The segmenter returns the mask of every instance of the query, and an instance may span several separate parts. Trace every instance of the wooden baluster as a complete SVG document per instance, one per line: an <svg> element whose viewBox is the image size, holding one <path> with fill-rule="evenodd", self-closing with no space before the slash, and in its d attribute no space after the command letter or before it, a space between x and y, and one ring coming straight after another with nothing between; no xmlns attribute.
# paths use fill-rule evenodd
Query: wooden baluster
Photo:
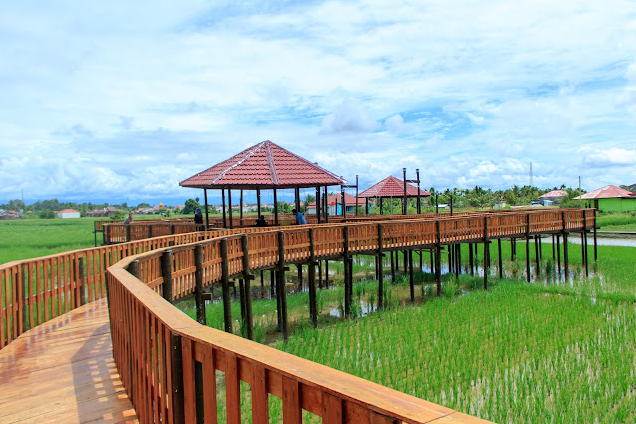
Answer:
<svg viewBox="0 0 636 424"><path fill-rule="evenodd" d="M222 276L221 280L224 316L224 330L229 333L232 333L232 326L231 303L229 283L229 275L228 242L227 238L222 238L220 244L220 251L222 260L221 264Z"/></svg>
<svg viewBox="0 0 636 424"><path fill-rule="evenodd" d="M317 326L318 315L317 306L316 292L315 277L315 252L314 229L310 227L308 231L309 237L309 244L310 254L308 268L308 274L309 272L308 280L310 315L311 320L315 329Z"/></svg>

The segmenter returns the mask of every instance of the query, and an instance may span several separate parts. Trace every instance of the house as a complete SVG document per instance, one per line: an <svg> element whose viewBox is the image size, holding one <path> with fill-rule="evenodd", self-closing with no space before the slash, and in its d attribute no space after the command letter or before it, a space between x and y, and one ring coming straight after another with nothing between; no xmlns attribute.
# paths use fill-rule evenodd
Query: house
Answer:
<svg viewBox="0 0 636 424"><path fill-rule="evenodd" d="M636 211L636 194L614 185L609 185L574 198L583 200L586 207L595 208L602 212L629 212Z"/></svg>
<svg viewBox="0 0 636 424"><path fill-rule="evenodd" d="M554 190L539 196L541 204L545 206L550 206L553 204L560 204L563 200L567 199L568 193L563 190Z"/></svg>
<svg viewBox="0 0 636 424"><path fill-rule="evenodd" d="M9 220L20 219L20 217L16 211L10 210L1 210L0 208L0 220Z"/></svg>
<svg viewBox="0 0 636 424"><path fill-rule="evenodd" d="M65 209L58 212L57 213L57 217L60 218L64 219L71 218L80 218L80 212L77 211L72 209Z"/></svg>
<svg viewBox="0 0 636 424"><path fill-rule="evenodd" d="M334 195L329 195L327 200L328 208L328 214L333 216L342 214L342 207L341 194L339 193ZM346 211L349 215L355 213L356 201L356 197L345 193L344 195L345 201ZM316 202L314 201L307 206L306 214L309 215L316 214ZM358 197L358 206L364 207L365 203L365 199Z"/></svg>

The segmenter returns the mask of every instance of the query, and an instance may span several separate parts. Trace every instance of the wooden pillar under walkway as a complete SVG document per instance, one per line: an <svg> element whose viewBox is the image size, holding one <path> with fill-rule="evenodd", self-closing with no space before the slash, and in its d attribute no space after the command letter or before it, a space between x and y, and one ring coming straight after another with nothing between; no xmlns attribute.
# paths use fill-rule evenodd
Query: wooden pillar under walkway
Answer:
<svg viewBox="0 0 636 424"><path fill-rule="evenodd" d="M344 279L344 309L345 317L349 317L351 313L352 289L351 273L350 269L352 264L351 264L349 256L349 250L348 246L349 242L348 230L348 226L343 226L343 257Z"/></svg>
<svg viewBox="0 0 636 424"><path fill-rule="evenodd" d="M329 261L327 260L325 260L325 288L329 289Z"/></svg>
<svg viewBox="0 0 636 424"><path fill-rule="evenodd" d="M557 267L559 276L560 278L561 272L561 261L560 242L560 236L558 235L556 235L556 251Z"/></svg>
<svg viewBox="0 0 636 424"><path fill-rule="evenodd" d="M490 256L489 251L488 229L488 218L484 216L484 290L488 290L488 280Z"/></svg>
<svg viewBox="0 0 636 424"><path fill-rule="evenodd" d="M309 240L310 256L308 266L308 281L310 314L310 318L312 322L314 328L316 328L318 323L317 298L316 297L315 272L315 253L314 230L313 228L309 228Z"/></svg>
<svg viewBox="0 0 636 424"><path fill-rule="evenodd" d="M563 246L563 253L564 271L564 275L567 282L569 276L568 253L568 235L566 225L565 212L562 212L562 224Z"/></svg>
<svg viewBox="0 0 636 424"><path fill-rule="evenodd" d="M535 268L536 266L535 272L537 280L539 279L540 273L540 245L539 247L540 241L540 237L539 235L535 235L534 239L535 245Z"/></svg>
<svg viewBox="0 0 636 424"><path fill-rule="evenodd" d="M244 233L241 239L242 251L243 255L242 262L243 269L244 291L245 317L245 323L248 340L253 340L254 335L253 332L252 297L251 294L251 286L250 282L253 278L249 271L250 267L249 259L248 236Z"/></svg>
<svg viewBox="0 0 636 424"><path fill-rule="evenodd" d="M469 243L468 245L469 255L469 261L470 275L473 276L474 276L474 264L473 247L473 243Z"/></svg>
<svg viewBox="0 0 636 424"><path fill-rule="evenodd" d="M436 232L436 243L435 266L435 276L436 288L437 296L441 296L441 247L440 228L440 224L439 220L435 220Z"/></svg>
<svg viewBox="0 0 636 424"><path fill-rule="evenodd" d="M223 228L227 228L226 210L226 206L225 189L221 189L222 195L222 214Z"/></svg>
<svg viewBox="0 0 636 424"><path fill-rule="evenodd" d="M203 246L199 244L195 246L194 256L195 254L195 293L196 315L197 322L202 325L206 325L206 318L205 301L203 298Z"/></svg>
<svg viewBox="0 0 636 424"><path fill-rule="evenodd" d="M221 266L222 272L222 277L221 281L222 285L222 293L224 316L224 330L229 333L232 333L231 303L229 285L228 251L227 238L222 238L220 247L222 260Z"/></svg>
<svg viewBox="0 0 636 424"><path fill-rule="evenodd" d="M594 217L593 232L594 252L594 260L596 263L597 259L597 211L598 210L594 209Z"/></svg>
<svg viewBox="0 0 636 424"><path fill-rule="evenodd" d="M288 340L287 308L285 284L284 277L285 269L284 246L284 231L278 231L278 260L277 269L278 273L277 278L277 296L280 300L281 322L281 328L284 340L286 343Z"/></svg>
<svg viewBox="0 0 636 424"><path fill-rule="evenodd" d="M499 277L501 279L503 279L503 262L502 243L501 238L497 238L498 248L498 257Z"/></svg>
<svg viewBox="0 0 636 424"><path fill-rule="evenodd" d="M526 217L526 272L527 282L531 282L530 267L530 250L529 246L530 240L530 214L527 214Z"/></svg>
<svg viewBox="0 0 636 424"><path fill-rule="evenodd" d="M384 309L384 301L383 297L384 293L383 286L384 288L383 275L383 266L382 262L383 254L383 228L381 223L377 226L378 230L378 247L377 256L379 264L378 281L378 309Z"/></svg>
<svg viewBox="0 0 636 424"><path fill-rule="evenodd" d="M391 270L392 282L395 283L396 276L395 267L395 251L390 251L391 266Z"/></svg>
<svg viewBox="0 0 636 424"><path fill-rule="evenodd" d="M409 277L410 295L410 297L412 304L415 300L414 282L413 265L413 253L412 249L408 249Z"/></svg>

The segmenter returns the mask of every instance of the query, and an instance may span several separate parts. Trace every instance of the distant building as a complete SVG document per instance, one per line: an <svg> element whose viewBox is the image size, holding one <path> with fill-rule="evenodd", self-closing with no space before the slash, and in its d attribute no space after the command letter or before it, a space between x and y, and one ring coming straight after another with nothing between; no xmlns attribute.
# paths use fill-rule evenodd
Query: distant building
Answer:
<svg viewBox="0 0 636 424"><path fill-rule="evenodd" d="M69 218L80 218L80 212L77 211L72 209L65 209L58 212L57 213L57 217L60 218L64 219Z"/></svg>
<svg viewBox="0 0 636 424"><path fill-rule="evenodd" d="M629 212L636 211L636 194L614 185L609 185L574 198L583 200L586 207L595 208L602 212Z"/></svg>
<svg viewBox="0 0 636 424"><path fill-rule="evenodd" d="M557 204L561 203L565 199L567 199L568 193L563 190L554 190L539 196L541 203L545 206L550 206L553 204Z"/></svg>
<svg viewBox="0 0 636 424"><path fill-rule="evenodd" d="M328 214L333 216L342 214L342 207L341 194L339 193L334 195L329 195L327 200L328 206ZM356 197L345 193L344 197L345 201L346 213L355 213L356 201ZM316 202L314 201L307 206L306 215L316 215ZM365 198L358 198L358 206L364 207L365 203ZM321 197L321 203L323 200Z"/></svg>

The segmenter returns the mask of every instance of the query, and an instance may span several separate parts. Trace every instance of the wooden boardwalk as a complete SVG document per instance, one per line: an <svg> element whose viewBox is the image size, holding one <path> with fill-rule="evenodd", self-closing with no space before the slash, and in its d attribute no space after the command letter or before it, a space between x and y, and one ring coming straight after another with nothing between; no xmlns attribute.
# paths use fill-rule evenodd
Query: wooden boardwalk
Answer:
<svg viewBox="0 0 636 424"><path fill-rule="evenodd" d="M85 423L92 422L107 423L138 422L135 412L126 394L113 359L111 338L107 305L104 298L71 311L24 333L8 346L0 351L0 423Z"/></svg>

